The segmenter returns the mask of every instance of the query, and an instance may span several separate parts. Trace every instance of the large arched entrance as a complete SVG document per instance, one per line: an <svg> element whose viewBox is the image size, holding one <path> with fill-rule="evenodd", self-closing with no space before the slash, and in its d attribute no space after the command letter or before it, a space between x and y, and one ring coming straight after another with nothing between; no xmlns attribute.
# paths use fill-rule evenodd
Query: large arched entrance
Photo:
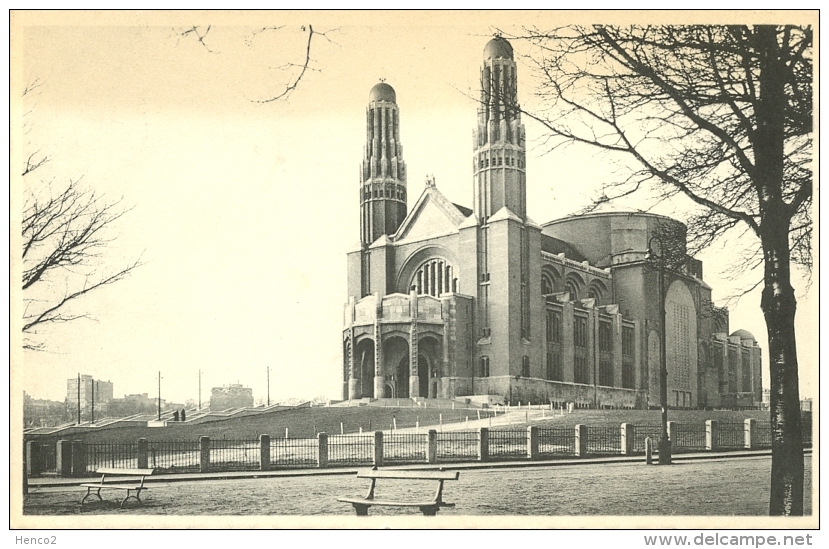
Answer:
<svg viewBox="0 0 829 549"><path fill-rule="evenodd" d="M397 398L409 398L409 368L410 368L408 355L400 360L396 368L393 380L395 385Z"/></svg>
<svg viewBox="0 0 829 549"><path fill-rule="evenodd" d="M392 383L394 391L386 396L390 398L407 398L409 395L409 345L407 340L403 336L395 335L384 341L383 346L383 371L387 381Z"/></svg>
<svg viewBox="0 0 829 549"><path fill-rule="evenodd" d="M373 396L374 367L374 341L370 339L362 339L357 345L355 355L355 373L360 376L359 386L360 392L359 397L369 397Z"/></svg>
<svg viewBox="0 0 829 549"><path fill-rule="evenodd" d="M418 384L419 396L429 398L436 398L438 395L438 380L441 374L440 369L442 353L442 345L440 341L433 336L425 336L418 341Z"/></svg>
<svg viewBox="0 0 829 549"><path fill-rule="evenodd" d="M419 396L423 397L427 397L429 392L429 379L430 368L428 360L424 355L419 353L418 358L418 382Z"/></svg>

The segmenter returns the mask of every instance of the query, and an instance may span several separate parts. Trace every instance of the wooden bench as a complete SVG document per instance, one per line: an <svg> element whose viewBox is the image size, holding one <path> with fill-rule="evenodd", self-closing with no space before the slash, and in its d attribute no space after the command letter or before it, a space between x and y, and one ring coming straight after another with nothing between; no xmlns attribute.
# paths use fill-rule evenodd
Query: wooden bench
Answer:
<svg viewBox="0 0 829 549"><path fill-rule="evenodd" d="M139 503L143 505L140 496L141 491L146 489L144 485L145 477L153 474L154 469L135 469L113 468L100 468L95 472L102 475L99 483L85 483L80 485L87 488L87 492L81 502L82 505L92 493L93 489L96 489L95 495L102 501L104 501L100 494L102 489L109 489L126 491L126 497L121 502L119 507L123 508L124 503L131 497L136 499ZM106 483L106 479L107 475L122 477L141 477L139 484L121 484L113 482ZM134 478L129 480L134 483Z"/></svg>
<svg viewBox="0 0 829 549"><path fill-rule="evenodd" d="M372 469L356 473L358 478L369 478L371 482L366 496L362 498L338 497L338 501L352 504L358 516L367 516L369 507L373 506L418 507L424 516L434 516L441 507L454 507L455 503L447 503L442 500L443 485L445 480L458 480L460 472L430 471L413 471L381 470ZM411 480L433 480L438 481L437 489L432 499L420 501L387 501L374 499L374 495L377 479L388 479Z"/></svg>

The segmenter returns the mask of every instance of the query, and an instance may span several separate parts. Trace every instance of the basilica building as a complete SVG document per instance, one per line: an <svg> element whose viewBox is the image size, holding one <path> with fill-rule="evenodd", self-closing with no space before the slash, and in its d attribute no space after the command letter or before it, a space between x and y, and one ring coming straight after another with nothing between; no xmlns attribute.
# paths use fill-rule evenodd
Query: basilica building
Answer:
<svg viewBox="0 0 829 549"><path fill-rule="evenodd" d="M685 225L668 217L642 212L595 213L568 217L538 224L527 216L525 133L517 103L518 77L511 44L497 36L484 46L479 107L472 154L472 208L450 202L429 179L423 192L408 208L407 174L400 141L401 120L394 89L384 81L371 88L366 115L366 142L359 183L360 247L347 254L348 300L344 310L343 351L343 400L465 398L483 403L538 403L597 408L643 408L660 406L661 356L666 355L668 404L677 408L754 407L761 403L761 351L752 335L742 329L729 334L727 311L712 305L711 288L703 280L702 263L685 254Z"/></svg>

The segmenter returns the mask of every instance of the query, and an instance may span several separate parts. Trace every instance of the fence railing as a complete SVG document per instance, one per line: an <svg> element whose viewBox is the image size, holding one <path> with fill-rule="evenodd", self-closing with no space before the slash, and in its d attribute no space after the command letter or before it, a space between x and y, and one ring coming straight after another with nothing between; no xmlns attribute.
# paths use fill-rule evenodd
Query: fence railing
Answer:
<svg viewBox="0 0 829 549"><path fill-rule="evenodd" d="M471 430L469 431L459 431L439 432L435 434L436 448L436 461L457 461L476 460L480 458L480 431Z"/></svg>
<svg viewBox="0 0 829 549"><path fill-rule="evenodd" d="M93 471L99 468L134 468L138 467L138 458L137 447L135 443L90 443L85 445L86 451L86 464L88 469Z"/></svg>
<svg viewBox="0 0 829 549"><path fill-rule="evenodd" d="M161 441L161 442L148 442L148 467L171 473L178 472L198 472L200 469L200 445L198 441Z"/></svg>
<svg viewBox="0 0 829 549"><path fill-rule="evenodd" d="M345 435L337 435L328 437L328 463L331 465L365 465L374 463L374 433L369 434Z"/></svg>
<svg viewBox="0 0 829 549"><path fill-rule="evenodd" d="M215 439L210 441L210 470L220 471L257 469L260 468L261 461L260 444L258 440L235 440Z"/></svg>
<svg viewBox="0 0 829 549"><path fill-rule="evenodd" d="M675 448L680 451L701 451L706 449L706 424L697 424L677 423L674 431L676 439Z"/></svg>
<svg viewBox="0 0 829 549"><path fill-rule="evenodd" d="M590 454L622 454L621 439L621 433L619 427L592 427L588 426L587 434L588 438L587 445L587 452Z"/></svg>
<svg viewBox="0 0 829 549"><path fill-rule="evenodd" d="M572 456L576 454L576 438L574 429L570 428L550 428L548 429L539 429L539 446L538 451L540 457L565 456Z"/></svg>
<svg viewBox="0 0 829 549"><path fill-rule="evenodd" d="M270 464L271 468L277 468L316 467L318 464L318 453L319 445L317 439L306 439L278 438L276 439L270 439Z"/></svg>
<svg viewBox="0 0 829 549"><path fill-rule="evenodd" d="M634 436L633 447L634 452L645 452L645 439L650 438L654 441L659 440L662 434L663 429L661 424L648 424L644 425L633 425ZM702 425L703 439L703 444L704 442L705 424Z"/></svg>
<svg viewBox="0 0 829 549"><path fill-rule="evenodd" d="M745 448L745 424L742 422L717 422L716 436L714 438L714 446L722 449Z"/></svg>
<svg viewBox="0 0 829 549"><path fill-rule="evenodd" d="M426 462L428 454L428 434L424 433L394 433L390 434L384 434L383 443L383 458L384 462L401 462L405 463L420 462Z"/></svg>
<svg viewBox="0 0 829 549"><path fill-rule="evenodd" d="M527 431L526 430L495 430L489 432L489 441L488 454L491 459L508 459L523 458L527 457Z"/></svg>
<svg viewBox="0 0 829 549"><path fill-rule="evenodd" d="M468 461L540 459L594 455L631 455L644 453L646 437L658 442L663 432L660 424L633 425L622 424L617 426L540 427L443 431L378 432L329 436L321 432L316 438L272 438L265 434L254 440L232 440L201 437L196 441L167 441L149 442L144 438L132 443L88 443L64 440L50 443L34 440L26 442L26 466L28 475L82 476L103 467L128 468L152 468L164 473L252 470L265 470L277 468L332 467L414 463L442 463ZM771 424L768 420L752 420L741 422L669 423L668 432L674 452L770 448L771 444ZM803 422L804 446L811 442L811 422Z"/></svg>

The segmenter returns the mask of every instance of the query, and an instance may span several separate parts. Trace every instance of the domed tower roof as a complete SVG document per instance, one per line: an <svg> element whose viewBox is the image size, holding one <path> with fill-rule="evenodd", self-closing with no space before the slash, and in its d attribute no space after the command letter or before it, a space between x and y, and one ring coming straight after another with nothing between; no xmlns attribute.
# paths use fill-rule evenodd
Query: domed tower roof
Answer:
<svg viewBox="0 0 829 549"><path fill-rule="evenodd" d="M497 58L513 59L513 49L510 42L500 36L496 36L486 44L484 51L484 59Z"/></svg>
<svg viewBox="0 0 829 549"><path fill-rule="evenodd" d="M742 329L732 332L731 336L738 336L743 340L748 339L756 342L756 338L751 333L746 330Z"/></svg>
<svg viewBox="0 0 829 549"><path fill-rule="evenodd" d="M396 93L392 86L389 85L384 82L380 82L373 87L370 92L370 97L369 101L384 101L396 103Z"/></svg>

